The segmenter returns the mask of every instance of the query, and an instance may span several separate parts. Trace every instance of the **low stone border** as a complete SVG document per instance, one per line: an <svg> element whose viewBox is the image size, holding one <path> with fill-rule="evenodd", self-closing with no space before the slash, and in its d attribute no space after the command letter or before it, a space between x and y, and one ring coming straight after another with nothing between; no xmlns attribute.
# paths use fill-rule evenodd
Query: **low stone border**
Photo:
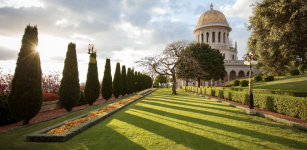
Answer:
<svg viewBox="0 0 307 150"><path fill-rule="evenodd" d="M280 118L270 115L257 111L256 110L257 115L262 117L270 119L277 122L282 123L288 126L294 127L301 130L307 131L307 126L294 122L284 119ZM223 103L233 107L235 107L246 111L248 109L234 104L233 104L223 101L213 98L202 95L195 93L191 93L193 92L185 91L202 97L203 97L214 100L215 101ZM184 90L184 91L186 90L182 89L180 90Z"/></svg>
<svg viewBox="0 0 307 150"><path fill-rule="evenodd" d="M19 127L12 129L7 130L2 132L0 132L0 134L3 133L18 129L23 128L39 123L44 122L55 119L64 115L75 112L80 111L87 108L98 105L105 103L111 102L117 99L120 99L118 98L114 98L113 100L104 102L98 104L94 104L91 106L86 107L75 110L68 112L65 113L54 117L51 117L51 118L40 121L30 124ZM128 95L120 97L123 98L128 97L134 95L132 94L133 95ZM134 94L136 94L135 92Z"/></svg>
<svg viewBox="0 0 307 150"><path fill-rule="evenodd" d="M27 135L26 138L28 142L64 142L70 139L85 130L100 122L113 114L127 106L135 101L144 97L149 94L156 90L152 90L151 92L144 95L140 97L130 101L121 106L118 107L112 110L94 118L79 125L63 133L59 134L47 134L47 132L55 128L59 127L67 122L72 121L76 119L85 117L92 112L100 110L113 104L113 103L95 110L77 117L73 118L57 124L32 133Z"/></svg>

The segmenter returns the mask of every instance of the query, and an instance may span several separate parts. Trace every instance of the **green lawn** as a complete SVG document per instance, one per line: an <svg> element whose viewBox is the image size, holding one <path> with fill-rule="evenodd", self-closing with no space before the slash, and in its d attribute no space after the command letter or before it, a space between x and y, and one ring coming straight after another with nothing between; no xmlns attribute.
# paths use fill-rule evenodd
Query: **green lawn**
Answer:
<svg viewBox="0 0 307 150"><path fill-rule="evenodd" d="M265 81L253 82L253 88L258 89L266 89L279 90L277 89L284 90L289 90L302 91L306 92L307 90L307 73L303 74L305 75L290 76L288 73L286 76L276 76L274 77L274 81L266 82ZM245 79L240 79L240 81L245 80L249 81L249 78L243 78ZM244 88L248 88L248 86L246 87L242 87ZM234 86L237 87L241 87L239 86Z"/></svg>
<svg viewBox="0 0 307 150"><path fill-rule="evenodd" d="M178 95L171 95L171 89L159 89L150 95L137 101L118 112L100 123L85 131L68 141L63 143L36 143L24 142L26 133L27 134L54 124L82 113L82 112L66 115L55 120L42 123L26 128L0 134L1 149L99 149L129 149L133 150L146 149L223 149L223 150L236 149L306 149L307 145L307 133L297 129L277 123L261 117L248 115L242 110L211 100L178 90Z"/></svg>

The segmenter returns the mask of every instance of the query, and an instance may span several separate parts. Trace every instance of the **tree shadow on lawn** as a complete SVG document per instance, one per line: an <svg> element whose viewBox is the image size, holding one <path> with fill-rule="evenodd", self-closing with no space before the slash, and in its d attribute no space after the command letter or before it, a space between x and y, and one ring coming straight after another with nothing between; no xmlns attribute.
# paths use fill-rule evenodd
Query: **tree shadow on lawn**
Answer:
<svg viewBox="0 0 307 150"><path fill-rule="evenodd" d="M225 109L216 107L212 107L210 106L212 104L204 103L200 103L192 102L196 104L190 104L192 103L187 104L186 102L182 102L175 100L166 99L162 100L161 99L157 99L150 97L152 98L147 98L141 101L144 102L151 102L149 101L161 102L166 103L166 102L171 104L182 105L191 106L197 108L203 108L205 110L206 108L211 109L219 110L220 111L224 111L226 113L230 112L234 113L238 113L241 111L238 111L232 110L228 108L226 104L225 106L227 107L224 107L229 109L227 109ZM213 105L216 106L223 107L223 105ZM204 104L206 105L210 105L209 106L204 106ZM198 104L200 105L197 105Z"/></svg>
<svg viewBox="0 0 307 150"><path fill-rule="evenodd" d="M132 141L126 137L110 127L106 125L113 120L109 119L106 123L100 123L94 126L90 129L81 133L68 141L62 143L65 145L69 145L68 149L75 149L73 148L79 149L81 144L85 146L89 149L113 149L117 150L122 149L145 150L145 148L138 144Z"/></svg>
<svg viewBox="0 0 307 150"><path fill-rule="evenodd" d="M205 147L208 149L224 149L226 150L237 149L233 147L202 136L192 133L188 132L166 125L144 118L134 115L127 113L124 115L130 115L126 118L123 118L119 120L138 127L153 133L164 137L173 141L177 144L181 144L185 146L186 147L193 149L199 149L203 147Z"/></svg>
<svg viewBox="0 0 307 150"><path fill-rule="evenodd" d="M226 131L228 132L232 132L243 135L268 141L272 143L276 143L290 147L295 148L299 148L306 147L307 143L304 143L284 138L255 131L227 125L210 121L185 116L167 112L147 107L140 106L136 104L134 108L140 110L145 111L164 116L166 116L180 120L183 120L203 125L213 128ZM201 112L201 113L209 115L218 116L228 118L232 118L236 120L241 120L245 122L249 122L255 124L264 125L273 127L277 127L281 125L271 125L267 123L260 122L248 119L239 118L241 119L239 119L235 117L231 117L219 114L211 113L207 113ZM151 130L146 128L146 125L140 124L143 126L140 126L146 130ZM154 104L162 107L165 106L169 108L171 107L164 105ZM181 110L183 110L183 108L177 107L173 107L173 108ZM156 123L158 125L162 125L155 122L150 122L152 123ZM134 121L129 123L134 124ZM190 111L196 111L190 109ZM159 134L164 134L162 133L156 133ZM137 118L135 119L139 119L141 118ZM179 129L175 129L173 130L177 130ZM154 132L155 134L155 131L151 131ZM139 126L141 125L136 125ZM170 128L172 127L167 127Z"/></svg>
<svg viewBox="0 0 307 150"><path fill-rule="evenodd" d="M233 116L232 116L225 114L216 113L208 111L207 111L205 107L204 106L204 110L199 110L188 108L183 107L175 106L164 104L152 102L147 101L143 101L139 103L138 104L142 103L151 105L158 106L165 108L169 108L177 110L186 111L195 113L204 114L210 116L215 116L223 118L226 118L234 120L246 122L253 123L257 124L262 125L273 127L281 127L285 125L276 124L272 124L258 121L254 120L251 120L251 118L244 118ZM245 115L246 113L247 112L240 111L236 111L232 113L234 113L240 115ZM146 107L147 108L155 110L157 109ZM135 106L139 106L141 105L137 105ZM231 113L230 111L228 114ZM143 107L145 106L140 106ZM232 106L227 106L230 107ZM259 117L258 115L257 117ZM260 118L262 118L261 116Z"/></svg>

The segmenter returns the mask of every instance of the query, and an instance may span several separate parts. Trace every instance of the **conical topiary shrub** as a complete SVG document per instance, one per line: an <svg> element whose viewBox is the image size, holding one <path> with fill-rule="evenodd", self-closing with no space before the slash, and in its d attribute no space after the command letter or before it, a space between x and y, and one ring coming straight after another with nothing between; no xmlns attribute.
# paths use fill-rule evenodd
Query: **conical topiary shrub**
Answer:
<svg viewBox="0 0 307 150"><path fill-rule="evenodd" d="M124 96L127 94L127 82L126 69L124 64L122 67L121 79L122 83L122 90L121 95Z"/></svg>
<svg viewBox="0 0 307 150"><path fill-rule="evenodd" d="M137 71L135 71L134 76L134 80L135 84L134 82L135 88L135 92L139 91L138 86L138 75Z"/></svg>
<svg viewBox="0 0 307 150"><path fill-rule="evenodd" d="M113 91L112 84L111 68L110 59L106 59L105 69L104 71L104 75L102 81L102 85L101 90L102 96L105 100L109 100L112 96Z"/></svg>
<svg viewBox="0 0 307 150"><path fill-rule="evenodd" d="M133 89L132 88L132 79L131 68L128 68L127 75L127 94L131 94Z"/></svg>
<svg viewBox="0 0 307 150"><path fill-rule="evenodd" d="M59 100L64 108L65 108L67 112L71 112L72 108L76 106L80 97L80 93L79 95L80 89L79 80L78 65L76 51L76 44L75 44L71 42L71 43L68 44L68 49L66 54L66 58L64 64L64 68L62 73L62 77L59 90Z"/></svg>
<svg viewBox="0 0 307 150"><path fill-rule="evenodd" d="M17 118L24 119L23 124L29 124L30 119L31 119L40 111L42 103L43 98L42 81L42 75L39 52L34 49L38 46L38 34L37 27L33 26L27 25L22 39L22 43L18 57L14 75L11 85L11 90L7 98L7 100L10 112Z"/></svg>
<svg viewBox="0 0 307 150"><path fill-rule="evenodd" d="M91 53L90 56L90 61L89 61L87 77L85 88L84 90L85 98L87 102L90 106L98 99L100 92L99 81L98 77L98 73L96 57L97 57L96 53Z"/></svg>
<svg viewBox="0 0 307 150"><path fill-rule="evenodd" d="M117 63L115 72L113 82L113 94L115 98L118 98L121 93L122 89L121 75L120 68L120 63Z"/></svg>
<svg viewBox="0 0 307 150"><path fill-rule="evenodd" d="M131 88L132 87L131 93L134 93L135 91L135 82L134 71L132 68L131 72L131 76L132 84Z"/></svg>

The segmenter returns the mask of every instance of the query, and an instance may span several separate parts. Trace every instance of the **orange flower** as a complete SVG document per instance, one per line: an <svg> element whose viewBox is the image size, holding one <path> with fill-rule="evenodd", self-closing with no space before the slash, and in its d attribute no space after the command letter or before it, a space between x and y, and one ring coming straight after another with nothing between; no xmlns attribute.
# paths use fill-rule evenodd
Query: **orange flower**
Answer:
<svg viewBox="0 0 307 150"><path fill-rule="evenodd" d="M114 109L132 100L141 96L142 95L138 95L130 98L128 98L114 104L107 106L109 107L102 108L102 109L91 113L85 117L83 118L79 118L75 120L68 122L61 126L57 128L53 129L46 133L51 134L57 134L66 132L66 131L75 127L83 123L96 117Z"/></svg>

